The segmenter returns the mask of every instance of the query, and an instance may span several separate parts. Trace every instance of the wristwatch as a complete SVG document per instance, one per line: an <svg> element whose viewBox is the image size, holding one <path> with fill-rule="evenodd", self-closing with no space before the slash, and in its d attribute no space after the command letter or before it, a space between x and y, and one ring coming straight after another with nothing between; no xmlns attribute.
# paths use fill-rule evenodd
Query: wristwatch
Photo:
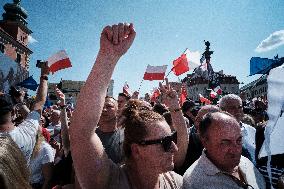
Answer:
<svg viewBox="0 0 284 189"><path fill-rule="evenodd" d="M48 80L48 76L46 75L41 75L41 77L40 78L44 80Z"/></svg>

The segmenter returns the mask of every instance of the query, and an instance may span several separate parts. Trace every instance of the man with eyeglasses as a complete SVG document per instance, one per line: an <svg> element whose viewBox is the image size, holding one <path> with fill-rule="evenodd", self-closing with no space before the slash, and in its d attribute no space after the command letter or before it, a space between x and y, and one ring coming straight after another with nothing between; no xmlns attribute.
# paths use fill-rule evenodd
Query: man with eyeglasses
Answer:
<svg viewBox="0 0 284 189"><path fill-rule="evenodd" d="M254 167L253 163L243 156L242 155L242 133L238 123L234 117L226 112L215 112L213 113L209 113L204 116L199 126L199 133L201 141L204 147L201 157L190 166L183 177L183 189L237 189L245 188L264 189L265 185L264 179L257 169Z"/></svg>
<svg viewBox="0 0 284 189"><path fill-rule="evenodd" d="M249 159L256 165L255 152L256 147L255 142L255 138L256 130L255 128L251 126L241 122L242 119L244 115L243 110L242 101L240 97L234 94L229 94L222 97L219 102L219 107L220 105L221 110L225 111L231 114L235 117L239 124L241 128L243 139L243 155Z"/></svg>

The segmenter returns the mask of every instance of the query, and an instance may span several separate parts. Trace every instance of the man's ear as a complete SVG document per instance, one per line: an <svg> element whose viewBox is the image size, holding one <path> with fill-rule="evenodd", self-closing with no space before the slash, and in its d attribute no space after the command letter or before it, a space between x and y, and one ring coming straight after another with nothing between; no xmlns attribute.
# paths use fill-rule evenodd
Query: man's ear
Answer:
<svg viewBox="0 0 284 189"><path fill-rule="evenodd" d="M202 144L204 147L207 146L208 142L208 137L206 136L202 136L202 138L199 134L200 138L200 140Z"/></svg>
<svg viewBox="0 0 284 189"><path fill-rule="evenodd" d="M132 144L131 145L131 154L134 159L139 159L142 153L140 146L140 145L134 143Z"/></svg>

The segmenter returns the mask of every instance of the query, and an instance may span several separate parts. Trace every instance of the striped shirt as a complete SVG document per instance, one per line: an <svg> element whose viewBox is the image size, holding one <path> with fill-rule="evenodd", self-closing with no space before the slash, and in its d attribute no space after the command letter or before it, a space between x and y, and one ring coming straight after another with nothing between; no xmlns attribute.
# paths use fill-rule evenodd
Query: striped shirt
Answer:
<svg viewBox="0 0 284 189"><path fill-rule="evenodd" d="M271 165L272 184L274 188L277 188L278 178L279 180L280 176L284 174L284 168L282 168ZM263 176L265 180L267 185L267 189L271 188L270 187L270 181L266 165L264 166L265 165L258 167L258 169Z"/></svg>

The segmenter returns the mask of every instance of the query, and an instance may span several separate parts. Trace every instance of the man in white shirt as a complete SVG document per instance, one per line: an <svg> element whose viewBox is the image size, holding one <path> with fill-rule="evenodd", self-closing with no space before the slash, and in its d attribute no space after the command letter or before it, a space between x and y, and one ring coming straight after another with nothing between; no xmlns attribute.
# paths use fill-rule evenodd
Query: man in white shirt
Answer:
<svg viewBox="0 0 284 189"><path fill-rule="evenodd" d="M244 188L265 189L265 184L264 179L257 169L254 167L253 163L243 156L241 156L242 152L242 133L239 124L233 116L225 112L207 113L201 122L200 121L199 132L201 141L204 147L204 150L200 158L193 164L189 167L183 177L183 189L229 189L240 189Z"/></svg>
<svg viewBox="0 0 284 189"><path fill-rule="evenodd" d="M36 141L36 137L39 125L41 114L42 109L45 103L47 92L47 83L49 70L48 70L47 62L42 66L41 71L40 83L39 85L36 97L36 101L34 106L31 112L23 102L24 93L19 97L15 100L18 102L17 106L23 109L28 114L26 119L20 124L16 127L12 121L13 112L14 109L12 101L12 97L8 94L0 95L0 133L5 133L11 136L11 137L19 147L23 153L28 163L29 163L32 152Z"/></svg>
<svg viewBox="0 0 284 189"><path fill-rule="evenodd" d="M244 115L243 110L242 101L240 97L234 94L229 94L222 97L219 102L219 107L220 105L221 110L225 111L233 115L239 123L241 128L243 139L243 151L244 149L248 151L250 157L244 154L243 155L251 160L254 164L255 165L256 164L255 155L255 150L256 146L255 143L255 139L256 129L253 127L249 125L242 123L241 121Z"/></svg>

